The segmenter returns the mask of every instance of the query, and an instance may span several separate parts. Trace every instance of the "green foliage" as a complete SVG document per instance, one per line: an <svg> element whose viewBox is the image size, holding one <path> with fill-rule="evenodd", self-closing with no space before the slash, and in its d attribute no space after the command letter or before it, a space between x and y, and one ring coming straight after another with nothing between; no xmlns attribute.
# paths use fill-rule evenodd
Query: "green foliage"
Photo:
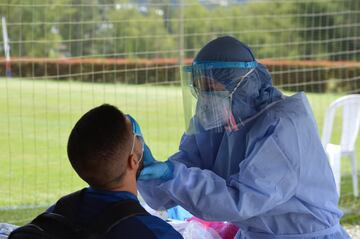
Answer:
<svg viewBox="0 0 360 239"><path fill-rule="evenodd" d="M89 60L89 59L64 62L60 60L55 60L46 63L38 61L36 59L29 61L13 61L12 68L12 73L14 77L30 78L33 77L43 79L68 80L88 82L111 83L142 84L168 84L177 85L180 83L179 78L180 74L175 62L171 62L144 60L135 59L109 62L105 58L103 62L97 59ZM283 90L295 91L318 92L331 92L335 93L348 92L356 93L360 92L359 86L360 84L360 67L356 66L343 68L334 66L326 67L313 62L314 66L292 65L285 62L281 64L271 64L271 62L267 64L268 71L272 72L274 84ZM0 64L0 75L5 75L5 61Z"/></svg>
<svg viewBox="0 0 360 239"><path fill-rule="evenodd" d="M112 22L111 33L115 39L112 43L115 52L127 52L130 56L135 56L137 55L132 55L140 52L144 52L148 54L136 56L139 58L153 57L161 57L158 52L171 50L174 45L174 40L166 30L163 24L163 19L160 13L154 9L151 9L144 13L141 12L129 5L123 4L121 9L116 9L109 11L108 16L110 22Z"/></svg>
<svg viewBox="0 0 360 239"><path fill-rule="evenodd" d="M334 28L336 16L328 13L336 11L334 4L326 4L319 2L313 1L315 2L300 3L293 7L290 11L291 13L299 16L299 21L293 23L298 29L297 34L301 43L299 44L298 48L302 55L302 59L328 59L327 53L334 51L334 43L330 41L331 42L325 42L330 39L333 39L336 34L336 28Z"/></svg>
<svg viewBox="0 0 360 239"><path fill-rule="evenodd" d="M40 0L10 0L6 2L10 5L0 5L0 16L5 16L8 24L7 25L8 33L11 45L11 54L14 56L43 57L57 56L59 54L60 44L62 39L60 34L58 33L56 24L53 23L58 20L58 16L66 13L70 10L61 6L69 0L61 0L51 1L48 3L46 8L42 7L40 8L32 6L45 3ZM15 8L14 5L20 5ZM1 40L2 38L2 32L1 34Z"/></svg>
<svg viewBox="0 0 360 239"><path fill-rule="evenodd" d="M58 17L57 20L61 23L57 25L60 34L64 42L64 54L71 56L95 55L101 53L99 46L102 42L90 40L96 38L100 34L102 29L101 27L102 13L105 9L94 7L100 1L96 0L68 0L65 2L72 5L72 7L65 7L66 11L58 13Z"/></svg>
<svg viewBox="0 0 360 239"><path fill-rule="evenodd" d="M214 22L213 27L213 32L220 32L229 33L235 36L251 46L256 53L257 58L281 57L282 56L287 57L299 54L296 48L288 49L286 44L297 40L298 36L291 31L293 27L293 16L289 15L289 11L293 3L275 3L268 1L260 4L251 2L247 4L240 5L233 7L223 7L215 9L212 15L219 16ZM276 14L280 17L275 18Z"/></svg>
<svg viewBox="0 0 360 239"><path fill-rule="evenodd" d="M187 56L192 57L195 52L204 45L206 44L209 39L210 26L211 13L202 5L196 0L188 0L184 2L192 7L184 7L184 20L185 48L188 49ZM177 29L179 22L174 22L175 28L173 29ZM178 18L181 16L177 16Z"/></svg>
<svg viewBox="0 0 360 239"><path fill-rule="evenodd" d="M337 60L360 60L360 51L359 53L360 45L359 37L360 29L360 1L356 0L348 0L346 1L340 1L337 5L337 9L348 12L348 14L343 14L335 17L334 22L342 27L336 28L335 34L337 39L342 39L342 41L334 42L334 46L331 50L330 59ZM354 54L346 54L350 51L354 52Z"/></svg>
<svg viewBox="0 0 360 239"><path fill-rule="evenodd" d="M125 0L54 0L50 1L38 0L7 0L7 3L0 4L0 15L7 17L9 34L11 41L11 52L12 56L49 57L70 56L138 58L171 57L178 57L180 24L180 6L171 0L151 0L144 4L140 4L135 1ZM324 1L291 1L287 2L257 1L251 1L223 6L219 5L204 4L197 0L184 0L184 38L187 57L192 57L206 42L220 35L233 35L251 46L254 50L258 58L323 59L336 60L358 60L360 56L360 43L358 39L360 2L356 0L341 1L328 3Z"/></svg>

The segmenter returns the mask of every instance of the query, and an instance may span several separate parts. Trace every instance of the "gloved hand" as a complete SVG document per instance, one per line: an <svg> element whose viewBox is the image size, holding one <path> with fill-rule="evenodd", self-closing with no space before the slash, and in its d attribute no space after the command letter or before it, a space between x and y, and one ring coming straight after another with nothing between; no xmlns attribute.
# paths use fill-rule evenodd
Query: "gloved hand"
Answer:
<svg viewBox="0 0 360 239"><path fill-rule="evenodd" d="M163 162L155 160L148 146L145 143L144 148L144 155L143 153L144 161L144 167L140 173L138 180L147 180L156 179L167 180L173 177L173 172L174 168L173 163L169 161Z"/></svg>
<svg viewBox="0 0 360 239"><path fill-rule="evenodd" d="M153 160L155 161L150 164L150 165L144 167L144 168L141 172L139 177L138 180L143 180L141 181L156 179L164 180L165 181L171 179L173 176L174 166L172 162L171 161L167 161L163 162Z"/></svg>
<svg viewBox="0 0 360 239"><path fill-rule="evenodd" d="M153 156L150 149L149 148L145 143L144 148L143 155L144 163L144 167L146 167L152 164L156 161Z"/></svg>

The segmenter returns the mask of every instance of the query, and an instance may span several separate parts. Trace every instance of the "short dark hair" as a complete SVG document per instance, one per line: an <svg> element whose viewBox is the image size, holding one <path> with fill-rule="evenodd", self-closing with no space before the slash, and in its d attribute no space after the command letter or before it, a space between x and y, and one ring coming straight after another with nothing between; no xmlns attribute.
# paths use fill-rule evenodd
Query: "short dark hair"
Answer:
<svg viewBox="0 0 360 239"><path fill-rule="evenodd" d="M67 147L67 154L72 166L79 176L91 186L95 188L104 189L115 183L120 182L126 170L127 158L131 149L132 140L131 126L128 122L126 116L116 107L108 104L104 104L90 110L81 117L75 125L70 134Z"/></svg>

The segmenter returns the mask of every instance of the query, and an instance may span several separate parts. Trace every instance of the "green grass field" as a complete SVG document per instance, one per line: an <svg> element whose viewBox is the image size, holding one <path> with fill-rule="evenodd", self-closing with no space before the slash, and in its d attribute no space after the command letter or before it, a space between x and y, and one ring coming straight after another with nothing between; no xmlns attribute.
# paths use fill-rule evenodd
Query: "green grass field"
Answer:
<svg viewBox="0 0 360 239"><path fill-rule="evenodd" d="M66 153L67 138L73 125L80 116L92 107L105 103L110 103L117 106L126 113L132 114L140 123L146 140L157 159L165 159L176 151L184 126L181 92L181 87L169 86L96 84L73 82L61 82L32 80L8 79L0 79L0 222L8 222L20 225L28 221L47 206L55 202L58 197L86 185L76 176L67 160ZM322 128L324 113L328 105L334 100L341 96L333 94L307 94L311 103L320 129ZM351 180L346 176L343 180L341 206L356 211L360 210L360 201L352 198ZM334 131L335 142L338 142L340 135L340 116L338 114ZM353 223L360 222L358 215L348 215L345 222ZM343 169L345 174L350 172L348 160L344 160ZM358 156L360 154L360 139L357 143Z"/></svg>

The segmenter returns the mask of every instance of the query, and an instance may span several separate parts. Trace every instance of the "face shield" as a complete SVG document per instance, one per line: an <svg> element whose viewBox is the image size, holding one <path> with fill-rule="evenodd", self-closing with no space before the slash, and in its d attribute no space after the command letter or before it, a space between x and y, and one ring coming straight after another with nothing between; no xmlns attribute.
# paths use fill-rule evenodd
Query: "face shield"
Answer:
<svg viewBox="0 0 360 239"><path fill-rule="evenodd" d="M206 131L221 132L225 130L234 131L238 129L239 119L234 114L232 109L233 97L236 91L242 84L245 79L253 72L257 65L256 61L250 62L218 62L196 63L190 66L183 67L182 72L183 102L187 134L194 134Z"/></svg>

